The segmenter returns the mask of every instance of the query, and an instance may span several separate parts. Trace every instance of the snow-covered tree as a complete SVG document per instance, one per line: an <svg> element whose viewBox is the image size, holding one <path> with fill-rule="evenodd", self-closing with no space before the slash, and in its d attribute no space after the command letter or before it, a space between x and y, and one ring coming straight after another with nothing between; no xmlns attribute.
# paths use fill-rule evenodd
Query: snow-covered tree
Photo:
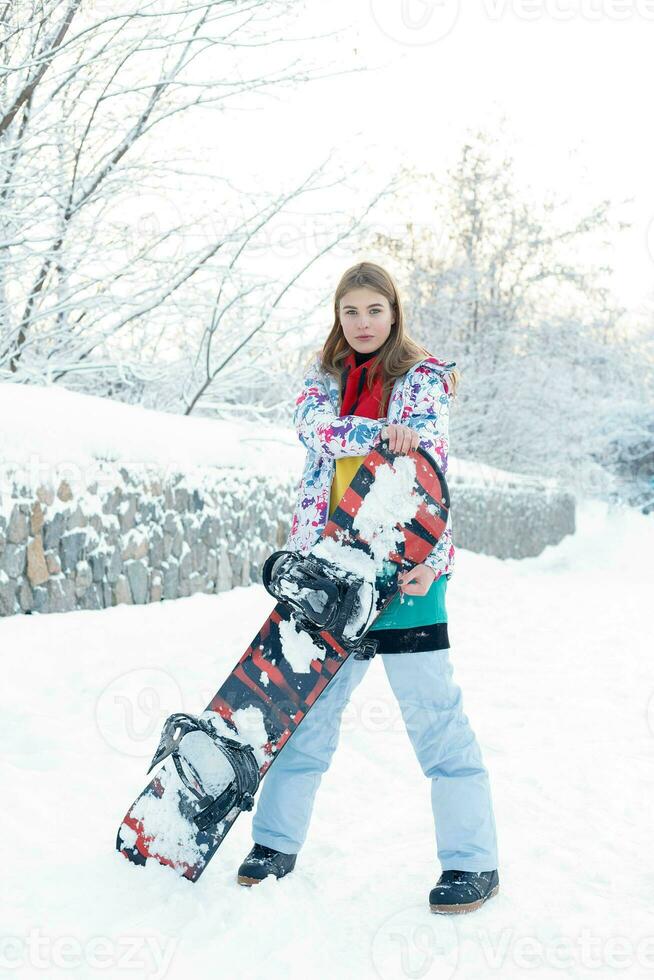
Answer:
<svg viewBox="0 0 654 980"><path fill-rule="evenodd" d="M632 453L642 461L637 482L648 484L647 465L651 467L654 402L654 365L651 354L652 321L641 331L611 296L610 265L586 262L581 256L598 252L597 240L618 234L624 225L612 217L610 201L603 201L588 213L575 216L573 208L551 198L542 203L527 201L518 189L511 157L503 149L502 134L479 132L468 139L445 179L409 172L406 184L414 198L418 189L433 202L433 214L419 222L409 221L403 234L375 237L375 247L392 252L405 275L403 284L409 328L432 352L456 360L462 375L454 415L456 453L520 472L556 475L577 489L620 492L612 476L625 476L625 459Z"/></svg>
<svg viewBox="0 0 654 980"><path fill-rule="evenodd" d="M291 211L299 229L305 199L324 185L342 181L327 157L307 174L274 189L242 187L230 166L228 147L220 161L202 158L193 144L182 156L180 135L211 120L218 128L223 108L243 108L249 95L280 93L332 73L329 66L310 64L311 44L303 43L302 58L296 56L299 31L292 27L303 5L284 0L252 0L244 5L218 0L172 3L162 0L16 0L4 6L1 40L4 68L0 81L0 378L17 382L59 382L73 388L189 413L219 404L249 381L251 370L237 355L247 347L248 361L256 360L286 330L278 309L308 267L356 227L357 215L335 215L324 244L302 258L282 279L261 260L276 224ZM360 212L375 204L374 190Z"/></svg>

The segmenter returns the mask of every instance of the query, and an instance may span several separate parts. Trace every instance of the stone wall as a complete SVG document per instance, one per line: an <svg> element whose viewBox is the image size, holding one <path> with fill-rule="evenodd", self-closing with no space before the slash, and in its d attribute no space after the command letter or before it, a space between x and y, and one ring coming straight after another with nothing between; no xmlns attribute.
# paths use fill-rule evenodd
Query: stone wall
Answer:
<svg viewBox="0 0 654 980"><path fill-rule="evenodd" d="M32 495L17 487L0 514L0 614L97 609L124 603L143 603L186 596L199 592L219 592L260 580L260 570L268 554L285 543L294 496L294 482L278 483L262 475L234 469L213 471L206 486L190 487L180 473L164 482L155 475L147 479L120 468L109 482L104 473L104 491L99 494L97 483L76 494L65 480L56 489L43 485Z"/></svg>
<svg viewBox="0 0 654 980"><path fill-rule="evenodd" d="M204 469L195 482L180 474L163 478L155 473L135 472L100 462L101 479L75 491L65 479L55 488L43 484L33 493L15 484L0 500L0 616L110 607L122 603L145 603L203 592L214 593L259 581L264 558L285 544L296 493L296 474L286 481L238 469ZM574 530L575 498L547 486L521 481L486 485L455 478L450 481L455 544L502 558L535 555Z"/></svg>
<svg viewBox="0 0 654 980"><path fill-rule="evenodd" d="M448 474L455 545L472 551L502 558L524 558L539 555L546 546L556 544L564 537L575 532L576 501L574 495L559 488L554 480L533 478L456 459L452 460Z"/></svg>

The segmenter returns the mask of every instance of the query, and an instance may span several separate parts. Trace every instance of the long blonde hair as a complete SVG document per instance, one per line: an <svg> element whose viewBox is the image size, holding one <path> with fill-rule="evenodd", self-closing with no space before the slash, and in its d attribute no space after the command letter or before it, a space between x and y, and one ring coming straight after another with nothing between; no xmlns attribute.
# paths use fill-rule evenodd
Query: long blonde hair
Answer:
<svg viewBox="0 0 654 980"><path fill-rule="evenodd" d="M334 295L334 322L321 350L316 351L314 356L318 356L323 370L340 380L343 367L342 363L352 349L346 340L340 323L339 306L342 297L353 288L367 287L387 297L394 318L389 335L376 354L368 372L367 384L371 392L376 372L381 369L382 382L382 405L386 402L396 379L406 374L415 364L432 355L409 336L405 328L403 308L397 287L391 275L379 265L371 262L360 262L346 270L339 282ZM459 372L454 368L448 375L453 395L456 391Z"/></svg>

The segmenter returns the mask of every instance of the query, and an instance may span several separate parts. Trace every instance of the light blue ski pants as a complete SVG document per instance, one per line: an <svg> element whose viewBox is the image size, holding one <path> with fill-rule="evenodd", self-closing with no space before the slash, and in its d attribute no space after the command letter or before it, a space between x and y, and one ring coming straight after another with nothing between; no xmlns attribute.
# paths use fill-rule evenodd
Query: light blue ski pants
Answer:
<svg viewBox="0 0 654 980"><path fill-rule="evenodd" d="M489 780L476 737L463 710L461 689L452 681L453 669L447 648L442 650L380 655L411 742L425 776L431 780L431 798L436 834L437 855L443 870L488 871L498 868L496 832ZM318 786L337 746L342 713L355 687L360 683L371 662L349 657L320 696L264 777L252 823L253 841L288 854L298 852L305 840Z"/></svg>

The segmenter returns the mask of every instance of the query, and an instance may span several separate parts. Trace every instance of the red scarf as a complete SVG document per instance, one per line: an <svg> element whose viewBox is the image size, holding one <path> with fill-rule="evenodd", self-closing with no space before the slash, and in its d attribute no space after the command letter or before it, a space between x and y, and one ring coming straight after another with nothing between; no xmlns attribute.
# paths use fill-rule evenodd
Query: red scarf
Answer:
<svg viewBox="0 0 654 980"><path fill-rule="evenodd" d="M341 385L345 384L339 415L355 415L375 419L385 417L385 409L382 405L382 390L383 382L380 368L375 374L371 392L368 387L371 362L375 356L373 352L370 359L357 367L355 355L352 350L344 360Z"/></svg>

